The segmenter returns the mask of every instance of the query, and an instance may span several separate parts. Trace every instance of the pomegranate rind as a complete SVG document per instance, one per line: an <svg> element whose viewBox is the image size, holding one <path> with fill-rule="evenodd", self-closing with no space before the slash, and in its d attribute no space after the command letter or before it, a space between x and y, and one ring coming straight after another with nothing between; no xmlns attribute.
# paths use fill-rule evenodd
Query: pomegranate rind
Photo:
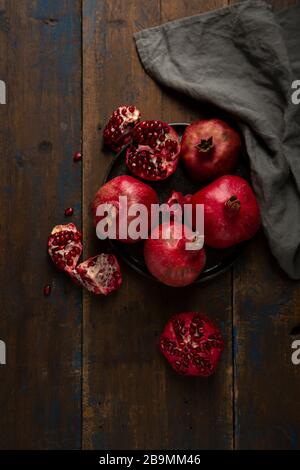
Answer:
<svg viewBox="0 0 300 470"><path fill-rule="evenodd" d="M127 197L128 211L133 204L141 204L145 206L148 212L148 225L150 228L151 222L151 208L152 204L159 204L158 196L155 190L145 183L129 175L121 175L110 180L98 190L94 197L91 208L94 224L96 227L102 217L96 215L98 207L102 204L112 204L116 207L118 207L120 195L121 196ZM128 227L131 221L134 220L135 216L125 216L125 219L120 217L118 213L116 223L116 239L123 243L135 243L140 242L141 238L133 239L129 236L126 238L119 238L119 228L120 224Z"/></svg>
<svg viewBox="0 0 300 470"><path fill-rule="evenodd" d="M77 265L83 250L81 233L72 222L71 224L57 225L53 228L49 237L48 238L48 253L53 262L59 270L66 271L69 275Z"/></svg>
<svg viewBox="0 0 300 470"><path fill-rule="evenodd" d="M190 177L195 181L203 182L212 180L220 176L232 173L237 164L241 149L241 139L239 134L225 122L219 119L211 119L207 120L199 120L192 123L187 127L182 137L181 144L181 157L185 168ZM197 145L203 140L208 140L213 137L213 148L207 152L198 152Z"/></svg>
<svg viewBox="0 0 300 470"><path fill-rule="evenodd" d="M150 237L145 241L144 248L144 256L146 265L150 273L157 279L164 284L173 287L182 287L193 283L203 270L206 262L206 256L204 248L197 250L188 250L185 245L192 237L192 230L188 227L174 221L172 224L164 223L155 228L151 233ZM183 226L186 231L186 238L183 234L179 239L174 237L175 230L183 230Z"/></svg>
<svg viewBox="0 0 300 470"><path fill-rule="evenodd" d="M181 375L207 377L211 375L215 372L221 354L224 348L224 343L220 329L204 314L195 312L188 312L175 315L168 321L160 338L159 344L160 350L174 370Z"/></svg>
<svg viewBox="0 0 300 470"><path fill-rule="evenodd" d="M131 173L147 181L158 181L166 179L176 171L179 162L180 154L180 142L179 137L175 130L165 122L157 120L151 120L147 121L142 121L135 126L132 136L132 144L127 148L126 155L126 164Z"/></svg>
<svg viewBox="0 0 300 470"><path fill-rule="evenodd" d="M134 106L128 105L123 105L115 109L110 118L103 132L104 144L109 147L115 152L117 153L126 145L131 141L131 137L134 126L140 121L141 115L140 111Z"/></svg>
<svg viewBox="0 0 300 470"><path fill-rule="evenodd" d="M260 227L261 221L259 207L254 193L248 182L244 179L238 176L232 175L228 175L219 178L201 190L194 194L192 198L193 210L195 209L196 204L204 204L204 232L205 244L213 248L220 249L228 248L244 241L250 240L256 233ZM236 215L230 216L226 213L225 204L233 195L239 200L240 208Z"/></svg>
<svg viewBox="0 0 300 470"><path fill-rule="evenodd" d="M183 195L181 192L173 191L172 192L168 200L167 199L167 203L170 207L174 204L179 204L182 208L184 205L185 204L190 204L192 199L192 195L190 194Z"/></svg>
<svg viewBox="0 0 300 470"><path fill-rule="evenodd" d="M75 280L89 291L97 295L102 294L107 295L116 290L122 285L122 277L119 264L115 255L103 253L92 257L78 265L73 271L73 275Z"/></svg>

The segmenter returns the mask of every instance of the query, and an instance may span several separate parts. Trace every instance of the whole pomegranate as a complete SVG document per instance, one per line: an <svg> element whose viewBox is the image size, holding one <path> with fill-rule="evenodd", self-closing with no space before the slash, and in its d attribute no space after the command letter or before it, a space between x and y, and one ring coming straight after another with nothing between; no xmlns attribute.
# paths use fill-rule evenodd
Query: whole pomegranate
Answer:
<svg viewBox="0 0 300 470"><path fill-rule="evenodd" d="M234 169L237 163L241 148L241 140L239 134L224 122L218 119L212 119L208 120L199 120L189 125L184 132L181 143L181 154L184 165L191 178L196 181L204 181L211 180L219 176L231 173Z"/></svg>
<svg viewBox="0 0 300 470"><path fill-rule="evenodd" d="M208 317L203 314L194 312L188 312L175 315L168 321L160 338L160 349L172 367L177 373L192 376L198 376L207 377L214 373L221 354L224 348L224 344L220 330Z"/></svg>
<svg viewBox="0 0 300 470"><path fill-rule="evenodd" d="M252 238L260 227L260 217L259 208L253 191L245 179L238 176L229 175L221 177L193 195L192 200L193 210L196 204L204 204L204 225L205 243L209 246L215 248L227 248L246 240Z"/></svg>
<svg viewBox="0 0 300 470"><path fill-rule="evenodd" d="M104 144L109 147L115 152L118 152L126 145L131 141L131 136L133 128L140 120L141 114L139 110L134 106L130 106L124 105L119 107L113 112L111 117L104 130Z"/></svg>
<svg viewBox="0 0 300 470"><path fill-rule="evenodd" d="M176 221L169 223L164 223L156 227L151 233L150 237L145 241L144 248L144 256L147 267L151 274L164 284L176 287L190 285L199 275L204 267L206 259L205 252L201 245L197 246L197 237L188 226L184 226ZM187 243L191 243L192 240L194 243L194 249L187 249Z"/></svg>
<svg viewBox="0 0 300 470"><path fill-rule="evenodd" d="M134 127L132 138L132 143L128 148L126 154L126 162L128 169L135 175L146 180L155 181L164 180L175 172L179 161L180 151L180 145L179 138L175 130L166 123L158 120L149 120L147 121L142 121Z"/></svg>
<svg viewBox="0 0 300 470"><path fill-rule="evenodd" d="M158 204L158 197L155 191L148 185L130 176L123 175L114 178L101 187L97 192L92 203L92 210L95 226L102 220L104 216L97 216L96 214L98 206L102 204L110 204L114 206L116 213L111 215L111 221L116 223L116 239L126 243L133 243L138 241L141 239L132 239L129 235L124 239L119 237L119 226L127 227L135 217L127 214L119 216L120 212L119 197L123 196L127 198L127 203L128 211L133 204L143 204L146 208L148 212L148 224L150 227L151 209L151 204Z"/></svg>
<svg viewBox="0 0 300 470"><path fill-rule="evenodd" d="M103 254L92 257L78 265L73 271L74 280L76 282L95 294L100 294L107 295L120 287L122 283L122 278L120 268L117 260L114 255L101 253Z"/></svg>
<svg viewBox="0 0 300 470"><path fill-rule="evenodd" d="M53 262L58 268L71 274L73 269L75 268L82 253L83 246L81 242L82 236L80 232L72 222L71 224L58 225L53 228L49 237L48 238L48 252Z"/></svg>

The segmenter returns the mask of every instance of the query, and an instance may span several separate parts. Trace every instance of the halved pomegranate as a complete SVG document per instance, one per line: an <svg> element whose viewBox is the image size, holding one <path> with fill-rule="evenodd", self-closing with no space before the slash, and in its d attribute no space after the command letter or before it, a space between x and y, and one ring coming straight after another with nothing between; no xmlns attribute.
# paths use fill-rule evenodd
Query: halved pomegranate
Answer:
<svg viewBox="0 0 300 470"><path fill-rule="evenodd" d="M131 141L131 137L132 131L135 125L139 122L141 115L140 111L134 106L123 105L119 107L113 112L111 117L109 121L104 130L104 144L111 148L114 152L118 152L126 145Z"/></svg>
<svg viewBox="0 0 300 470"><path fill-rule="evenodd" d="M164 180L175 172L179 161L180 151L180 145L179 138L175 130L166 123L158 120L151 120L147 121L143 121L136 125L133 131L132 138L132 143L127 150L126 155L126 162L127 166L133 174L145 180L154 181Z"/></svg>
<svg viewBox="0 0 300 470"><path fill-rule="evenodd" d="M120 268L117 260L115 256L111 254L105 254L103 253L92 257L78 265L73 271L74 278L78 281L78 283L94 294L102 294L107 295L121 286L122 282L122 278Z"/></svg>
<svg viewBox="0 0 300 470"><path fill-rule="evenodd" d="M114 178L101 187L97 192L92 203L92 210L95 227L105 216L97 216L96 213L99 206L103 204L110 204L114 206L115 210L115 215L112 215L112 222L116 216L116 239L126 243L135 243L141 239L132 239L129 235L124 239L119 237L119 226L127 227L135 217L125 214L120 220L119 201L120 196L126 197L128 210L135 204L141 204L145 206L148 212L148 224L150 227L151 209L151 204L158 204L158 197L155 191L148 185L130 176L123 175Z"/></svg>
<svg viewBox="0 0 300 470"><path fill-rule="evenodd" d="M71 274L73 269L75 268L82 253L82 244L81 242L82 236L80 232L72 222L71 224L59 225L54 227L48 239L48 252L53 262L58 268Z"/></svg>
<svg viewBox="0 0 300 470"><path fill-rule="evenodd" d="M229 174L234 170L241 150L241 140L238 133L223 121L216 119L199 120L189 125L186 129L182 137L181 148L182 160L187 171L191 178L196 181L205 181L210 180L222 175Z"/></svg>
<svg viewBox="0 0 300 470"><path fill-rule="evenodd" d="M175 315L168 321L160 338L160 349L172 367L177 373L192 376L198 376L207 377L214 373L221 354L224 348L224 342L220 331L206 315L194 312L188 312Z"/></svg>
<svg viewBox="0 0 300 470"><path fill-rule="evenodd" d="M176 221L169 223L164 223L155 228L151 233L150 237L145 241L144 250L145 261L148 269L153 276L166 285L177 287L189 285L199 276L205 265L206 258L204 249L201 246L197 247L197 237L188 226L184 226ZM194 249L188 249L186 244L195 242Z"/></svg>
<svg viewBox="0 0 300 470"><path fill-rule="evenodd" d="M215 248L227 248L244 241L248 240L254 236L260 226L260 214L258 205L252 189L246 180L238 176L228 175L219 178L192 196L193 210L196 204L204 204L204 225L205 243L209 246Z"/></svg>

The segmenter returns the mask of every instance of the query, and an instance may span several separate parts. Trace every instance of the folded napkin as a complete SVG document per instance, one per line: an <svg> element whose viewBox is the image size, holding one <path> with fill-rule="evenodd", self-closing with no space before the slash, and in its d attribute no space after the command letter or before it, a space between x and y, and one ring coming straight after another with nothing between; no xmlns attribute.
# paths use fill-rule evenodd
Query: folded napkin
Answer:
<svg viewBox="0 0 300 470"><path fill-rule="evenodd" d="M292 82L300 77L300 5L275 14L265 1L252 0L243 2L212 12L182 19L136 33L135 38L137 49L144 68L156 81L186 94L197 100L209 102L232 114L238 122L245 141L250 160L252 183L260 205L263 226L273 253L281 266L291 278L300 279L300 105L292 104Z"/></svg>

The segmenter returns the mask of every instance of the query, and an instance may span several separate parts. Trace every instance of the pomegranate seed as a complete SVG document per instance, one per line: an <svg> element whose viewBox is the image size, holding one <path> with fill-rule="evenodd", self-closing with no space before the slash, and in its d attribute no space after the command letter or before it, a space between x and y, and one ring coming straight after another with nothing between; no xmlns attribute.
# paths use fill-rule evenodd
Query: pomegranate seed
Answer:
<svg viewBox="0 0 300 470"><path fill-rule="evenodd" d="M82 159L82 155L81 152L75 152L73 156L73 161L76 162L81 160Z"/></svg>
<svg viewBox="0 0 300 470"><path fill-rule="evenodd" d="M73 208L70 207L70 208L65 209L65 212L64 213L66 217L72 216L74 212Z"/></svg>
<svg viewBox="0 0 300 470"><path fill-rule="evenodd" d="M44 288L43 293L44 291L44 296L46 297L50 295L51 291L51 286L49 285L45 285Z"/></svg>

